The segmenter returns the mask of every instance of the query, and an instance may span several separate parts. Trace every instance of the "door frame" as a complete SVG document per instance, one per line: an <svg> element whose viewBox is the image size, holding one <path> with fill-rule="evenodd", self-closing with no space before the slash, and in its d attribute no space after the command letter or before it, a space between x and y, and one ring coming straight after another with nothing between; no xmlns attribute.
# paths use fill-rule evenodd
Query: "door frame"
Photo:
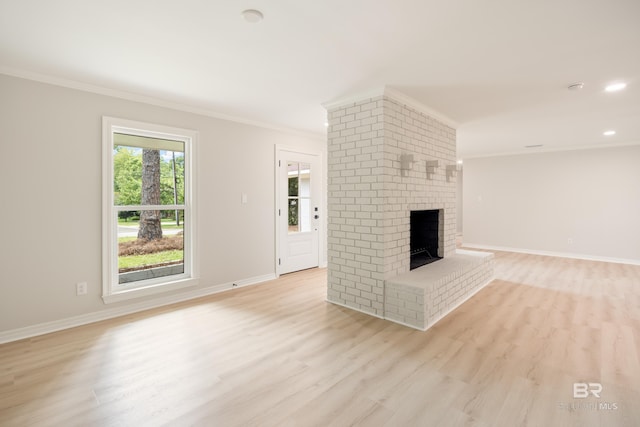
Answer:
<svg viewBox="0 0 640 427"><path fill-rule="evenodd" d="M275 255L274 264L275 276L278 277L282 274L280 262L281 226L280 216L278 214L281 192L279 164L282 152L289 152L306 155L316 156L319 170L312 175L317 177L320 182L319 187L318 201L320 220L318 224L318 267L326 267L326 257L323 249L326 243L326 232L327 216L325 198L326 188L324 168L324 156L322 151L276 144L274 148L274 170L275 202L274 216L275 218Z"/></svg>

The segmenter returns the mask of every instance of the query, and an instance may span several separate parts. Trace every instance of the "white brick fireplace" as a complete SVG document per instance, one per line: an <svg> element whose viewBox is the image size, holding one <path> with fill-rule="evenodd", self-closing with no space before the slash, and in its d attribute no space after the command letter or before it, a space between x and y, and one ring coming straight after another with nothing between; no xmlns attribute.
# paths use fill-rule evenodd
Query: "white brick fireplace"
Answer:
<svg viewBox="0 0 640 427"><path fill-rule="evenodd" d="M452 125L425 112L425 108L402 95L387 89L355 101L339 102L327 105L329 123L328 142L328 301L425 330L432 314L424 312L429 301L419 301L412 287L407 295L399 295L396 288L389 292L390 285L400 285L393 279L431 268L456 255L456 133ZM438 256L445 258L410 272L410 211L439 210ZM424 282L422 292L433 288L435 282L441 283L440 276L449 274L447 268L441 266L436 270L447 270L429 283ZM492 269L478 279L485 282L472 285L478 289L492 277ZM464 262L455 268L468 270Z"/></svg>

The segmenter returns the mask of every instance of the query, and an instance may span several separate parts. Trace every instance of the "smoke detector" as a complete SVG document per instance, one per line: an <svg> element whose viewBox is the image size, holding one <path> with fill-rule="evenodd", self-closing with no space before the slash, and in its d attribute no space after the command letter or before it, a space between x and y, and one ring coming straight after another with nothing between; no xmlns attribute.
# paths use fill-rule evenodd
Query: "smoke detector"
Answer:
<svg viewBox="0 0 640 427"><path fill-rule="evenodd" d="M246 22L251 23L257 23L263 20L264 16L263 15L259 10L252 9L248 9L241 12L242 17L244 18Z"/></svg>

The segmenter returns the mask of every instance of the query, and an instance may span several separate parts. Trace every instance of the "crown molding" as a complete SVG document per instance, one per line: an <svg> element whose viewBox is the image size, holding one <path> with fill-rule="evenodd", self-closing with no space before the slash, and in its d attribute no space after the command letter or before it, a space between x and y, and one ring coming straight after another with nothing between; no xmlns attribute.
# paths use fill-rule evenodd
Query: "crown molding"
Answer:
<svg viewBox="0 0 640 427"><path fill-rule="evenodd" d="M385 96L386 96L429 116L441 122L454 129L457 129L458 123L449 117L442 113L399 91L388 87L385 87Z"/></svg>
<svg viewBox="0 0 640 427"><path fill-rule="evenodd" d="M321 104L326 110L330 110L359 102L366 99L375 98L385 95L385 86L381 86L364 91L355 93L326 102Z"/></svg>
<svg viewBox="0 0 640 427"><path fill-rule="evenodd" d="M528 155L574 151L578 151L604 149L608 149L624 147L636 146L640 145L640 141L633 141L631 142L626 142L602 144L578 145L563 147L552 147L546 148L542 147L533 149L526 149L522 148L517 150L483 153L467 155L458 153L458 158L466 160L467 159L486 158L512 156Z"/></svg>
<svg viewBox="0 0 640 427"><path fill-rule="evenodd" d="M207 109L131 92L90 84L68 79L53 76L9 67L0 65L0 73L9 76L67 88L130 101L142 103L146 104L223 120L258 127L279 132L301 136L312 139L325 139L325 134L319 133L307 132L291 128L274 125L269 123L226 114Z"/></svg>
<svg viewBox="0 0 640 427"><path fill-rule="evenodd" d="M326 110L330 110L352 104L367 99L383 96L396 101L404 105L435 119L455 129L458 127L458 123L449 117L430 107L411 97L396 89L391 88L387 86L381 86L365 91L353 94L321 104Z"/></svg>

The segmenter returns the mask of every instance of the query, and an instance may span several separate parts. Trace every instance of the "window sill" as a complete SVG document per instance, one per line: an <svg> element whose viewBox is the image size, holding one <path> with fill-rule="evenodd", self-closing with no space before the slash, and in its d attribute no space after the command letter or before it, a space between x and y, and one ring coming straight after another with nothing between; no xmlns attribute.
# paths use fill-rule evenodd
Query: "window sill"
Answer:
<svg viewBox="0 0 640 427"><path fill-rule="evenodd" d="M187 278L185 279L160 283L138 288L118 291L103 295L102 298L105 304L109 304L149 296L161 294L175 290L196 286L198 284L198 280L193 278Z"/></svg>

